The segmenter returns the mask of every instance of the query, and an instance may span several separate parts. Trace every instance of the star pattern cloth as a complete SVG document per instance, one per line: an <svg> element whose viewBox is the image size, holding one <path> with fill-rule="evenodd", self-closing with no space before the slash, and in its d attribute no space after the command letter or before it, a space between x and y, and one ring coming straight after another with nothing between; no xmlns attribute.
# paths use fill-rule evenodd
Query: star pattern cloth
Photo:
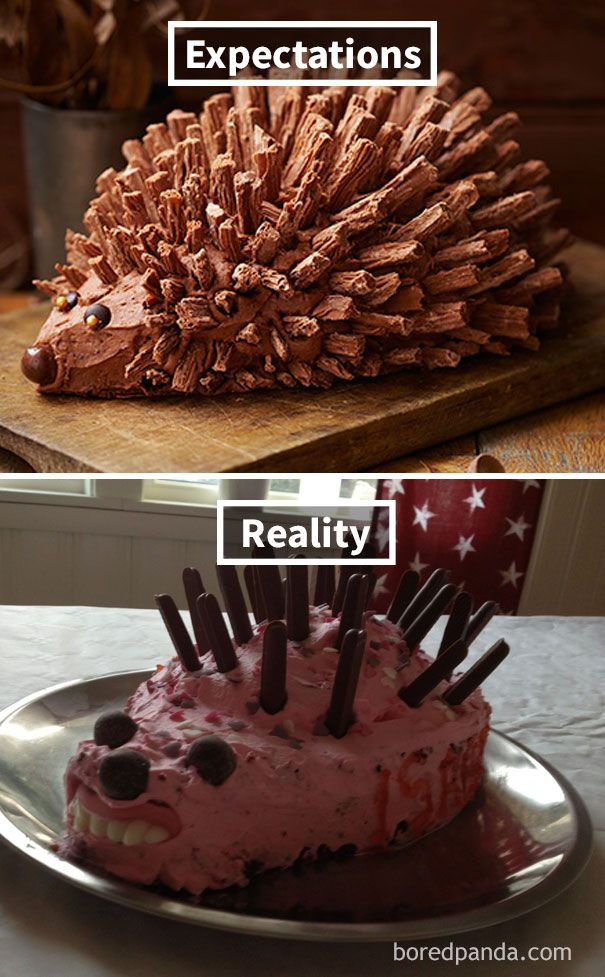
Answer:
<svg viewBox="0 0 605 977"><path fill-rule="evenodd" d="M503 613L516 613L520 601L532 547L545 484L540 480L483 479L399 479L380 480L377 491L377 500L395 499L397 520L397 567L376 567L377 582L373 602L378 613L386 611L395 592L401 573L410 567L420 573L422 583L438 566L450 569L452 582L473 593L476 607L488 600L497 600ZM373 527L373 540L379 557L388 553L388 510L378 510L378 518Z"/></svg>

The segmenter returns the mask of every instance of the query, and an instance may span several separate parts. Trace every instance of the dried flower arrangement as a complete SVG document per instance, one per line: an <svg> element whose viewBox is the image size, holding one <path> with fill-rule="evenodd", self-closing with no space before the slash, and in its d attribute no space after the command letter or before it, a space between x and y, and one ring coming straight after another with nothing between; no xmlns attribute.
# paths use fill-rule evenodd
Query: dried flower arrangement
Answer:
<svg viewBox="0 0 605 977"><path fill-rule="evenodd" d="M152 52L154 39L165 34L167 19L204 19L209 3L205 0L34 0L4 0L0 31L0 40L18 54L24 76L22 82L2 81L3 86L51 105L82 109L137 109L147 104L152 84Z"/></svg>

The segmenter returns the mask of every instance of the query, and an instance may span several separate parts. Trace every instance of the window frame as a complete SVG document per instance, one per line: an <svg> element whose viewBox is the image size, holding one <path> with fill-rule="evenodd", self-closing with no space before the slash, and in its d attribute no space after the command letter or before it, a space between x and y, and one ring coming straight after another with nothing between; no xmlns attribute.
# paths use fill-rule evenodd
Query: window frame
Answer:
<svg viewBox="0 0 605 977"><path fill-rule="evenodd" d="M17 503L36 506L53 506L75 514L77 510L116 511L141 515L185 515L205 517L214 517L219 494L217 486L181 481L158 475L153 478L90 477L69 479L62 475L58 477L41 478L34 476L16 479L0 479L0 505L6 506ZM342 476L318 473L299 477L299 492L287 492L271 489L263 500L265 511L272 511L272 502L291 502L293 515L305 516L305 502L309 505L324 504L335 515L347 515L348 509L339 505L342 496L336 494L336 482L340 486L343 480ZM234 480L240 497L244 497L245 481L259 481L258 476L239 476ZM288 510L281 505L274 508L284 515ZM359 482L378 481L359 475ZM364 507L365 496L357 500L360 508ZM317 490L317 478L323 480ZM27 485L33 478L35 487ZM208 475L208 480L221 476ZM249 494L254 498L256 492L251 490ZM79 491L73 491L74 481ZM164 491L169 485L171 493Z"/></svg>

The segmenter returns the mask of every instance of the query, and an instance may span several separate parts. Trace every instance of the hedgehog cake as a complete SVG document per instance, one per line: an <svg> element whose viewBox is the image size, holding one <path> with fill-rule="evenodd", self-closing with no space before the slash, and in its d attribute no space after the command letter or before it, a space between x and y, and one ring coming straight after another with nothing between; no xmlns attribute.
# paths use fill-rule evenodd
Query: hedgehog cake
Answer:
<svg viewBox="0 0 605 977"><path fill-rule="evenodd" d="M500 640L462 674L456 673L469 647L498 607L490 602L472 613L472 597L449 583L447 571L437 570L421 588L416 571L406 571L386 617L366 610L374 579L369 568L343 567L335 589L333 567L319 567L311 606L306 567L291 561L284 588L277 566L247 567L245 577L256 622L253 626L234 567L216 568L234 639L230 637L217 600L205 591L199 572L189 567L183 574L195 639L194 644L171 596L155 598L177 654L137 688L122 710L101 715L94 726L94 737L80 743L66 770L66 856L137 884L159 883L197 896L206 890L244 885L264 869L287 868L302 859L376 851L412 841L450 821L474 797L481 783L490 710L478 686L506 656L509 647ZM446 608L450 608L438 655L432 660L419 645Z"/></svg>
<svg viewBox="0 0 605 977"><path fill-rule="evenodd" d="M557 325L562 274L550 261L568 240L568 231L549 227L558 202L550 193L547 166L539 160L520 161L515 112L484 121L492 100L481 87L460 94L460 82L449 72L442 72L434 88L361 88L239 87L206 100L200 115L176 109L142 138L124 143L125 169L103 171L84 221L88 234L66 232L67 263L56 265L57 278L35 284L52 298L53 308L36 341L23 355L22 371L41 391L108 397L214 394L274 388L327 388L336 382L418 368L451 367L480 352L506 356L515 348L537 350L541 333Z"/></svg>

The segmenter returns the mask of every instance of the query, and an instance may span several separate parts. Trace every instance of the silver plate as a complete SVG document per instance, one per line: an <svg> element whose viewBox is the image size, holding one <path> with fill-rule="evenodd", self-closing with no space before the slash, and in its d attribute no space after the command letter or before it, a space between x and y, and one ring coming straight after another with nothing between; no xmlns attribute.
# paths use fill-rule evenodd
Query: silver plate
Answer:
<svg viewBox="0 0 605 977"><path fill-rule="evenodd" d="M98 895L130 907L200 925L266 936L320 940L356 940L433 938L492 925L535 909L565 889L579 875L590 855L592 831L585 805L572 786L552 766L503 734L492 732L487 742L485 783L477 798L451 824L407 847L341 861L327 860L292 871L264 873L247 888L213 896L213 905L201 905L158 889L135 887L60 858L53 849L62 831L62 775L68 759L81 739L89 737L97 715L109 708L118 708L149 672L131 671L57 686L27 697L0 714L0 834L9 844L61 878Z"/></svg>

